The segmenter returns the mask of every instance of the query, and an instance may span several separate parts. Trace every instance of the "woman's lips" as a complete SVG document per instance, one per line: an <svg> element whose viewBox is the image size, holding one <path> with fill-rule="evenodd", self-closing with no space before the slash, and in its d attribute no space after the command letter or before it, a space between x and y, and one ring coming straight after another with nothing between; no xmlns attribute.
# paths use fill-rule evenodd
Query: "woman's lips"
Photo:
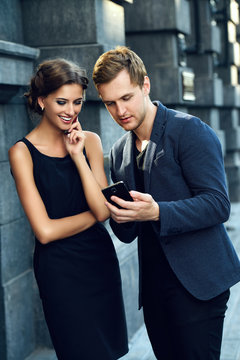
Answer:
<svg viewBox="0 0 240 360"><path fill-rule="evenodd" d="M62 116L59 116L64 123L69 124L72 120L72 116L71 118Z"/></svg>

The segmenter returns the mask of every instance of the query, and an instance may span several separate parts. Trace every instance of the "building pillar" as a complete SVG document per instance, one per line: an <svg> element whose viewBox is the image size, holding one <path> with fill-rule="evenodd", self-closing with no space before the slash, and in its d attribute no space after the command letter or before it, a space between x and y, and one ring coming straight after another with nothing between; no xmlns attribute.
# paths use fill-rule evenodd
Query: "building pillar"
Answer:
<svg viewBox="0 0 240 360"><path fill-rule="evenodd" d="M163 2L156 0L138 0L131 5L127 4L124 5L126 17L126 39L127 45L139 55L143 60L146 66L151 82L151 99L160 99L165 105L172 104L183 104L187 101L194 101L193 82L194 74L191 68L187 67L184 49L185 45L185 35L190 34L190 21L189 2L185 0L178 1L174 0Z"/></svg>
<svg viewBox="0 0 240 360"><path fill-rule="evenodd" d="M22 95L23 87L27 85L33 70L33 64L40 51L13 41L21 41L22 37L20 32L15 27L21 17L19 7L12 9L11 2L3 1L0 5L0 13L1 25L5 20L4 27L5 31L10 30L8 35L12 42L8 41L3 31L3 37L0 41L0 156L0 181L1 185L0 200L0 318L0 359L5 360L23 360L35 347L35 330L33 280L31 259L33 244L33 238L30 228L19 203L16 192L14 182L11 176L8 160L8 148L29 131L30 125Z"/></svg>

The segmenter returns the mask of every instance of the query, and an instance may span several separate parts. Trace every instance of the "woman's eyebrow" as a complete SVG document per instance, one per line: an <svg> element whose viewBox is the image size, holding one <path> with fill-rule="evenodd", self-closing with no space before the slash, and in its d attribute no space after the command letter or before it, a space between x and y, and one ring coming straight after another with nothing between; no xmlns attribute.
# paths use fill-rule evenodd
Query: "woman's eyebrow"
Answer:
<svg viewBox="0 0 240 360"><path fill-rule="evenodd" d="M70 100L62 97L61 97L57 97L56 100L63 100L67 101ZM83 98L84 97L80 97L75 99L74 100L74 101L78 100L82 100Z"/></svg>

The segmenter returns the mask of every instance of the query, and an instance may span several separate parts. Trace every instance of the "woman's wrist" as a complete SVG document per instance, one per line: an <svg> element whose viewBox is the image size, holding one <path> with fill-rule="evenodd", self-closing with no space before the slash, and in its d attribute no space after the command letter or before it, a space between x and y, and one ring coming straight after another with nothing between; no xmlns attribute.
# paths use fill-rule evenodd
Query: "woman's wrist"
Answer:
<svg viewBox="0 0 240 360"><path fill-rule="evenodd" d="M84 152L79 152L81 153L73 154L70 153L70 155L72 159L75 163L79 162L80 163L83 161L87 160L86 159L83 153Z"/></svg>

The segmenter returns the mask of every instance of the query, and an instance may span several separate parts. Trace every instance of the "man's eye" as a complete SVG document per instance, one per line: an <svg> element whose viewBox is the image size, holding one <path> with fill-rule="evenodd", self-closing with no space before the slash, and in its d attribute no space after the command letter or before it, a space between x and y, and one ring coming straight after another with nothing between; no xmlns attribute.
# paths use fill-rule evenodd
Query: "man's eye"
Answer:
<svg viewBox="0 0 240 360"><path fill-rule="evenodd" d="M129 95L128 97L124 97L123 100L126 101L130 100L131 98Z"/></svg>
<svg viewBox="0 0 240 360"><path fill-rule="evenodd" d="M112 103L114 102L108 102L104 104L108 107L114 104Z"/></svg>

